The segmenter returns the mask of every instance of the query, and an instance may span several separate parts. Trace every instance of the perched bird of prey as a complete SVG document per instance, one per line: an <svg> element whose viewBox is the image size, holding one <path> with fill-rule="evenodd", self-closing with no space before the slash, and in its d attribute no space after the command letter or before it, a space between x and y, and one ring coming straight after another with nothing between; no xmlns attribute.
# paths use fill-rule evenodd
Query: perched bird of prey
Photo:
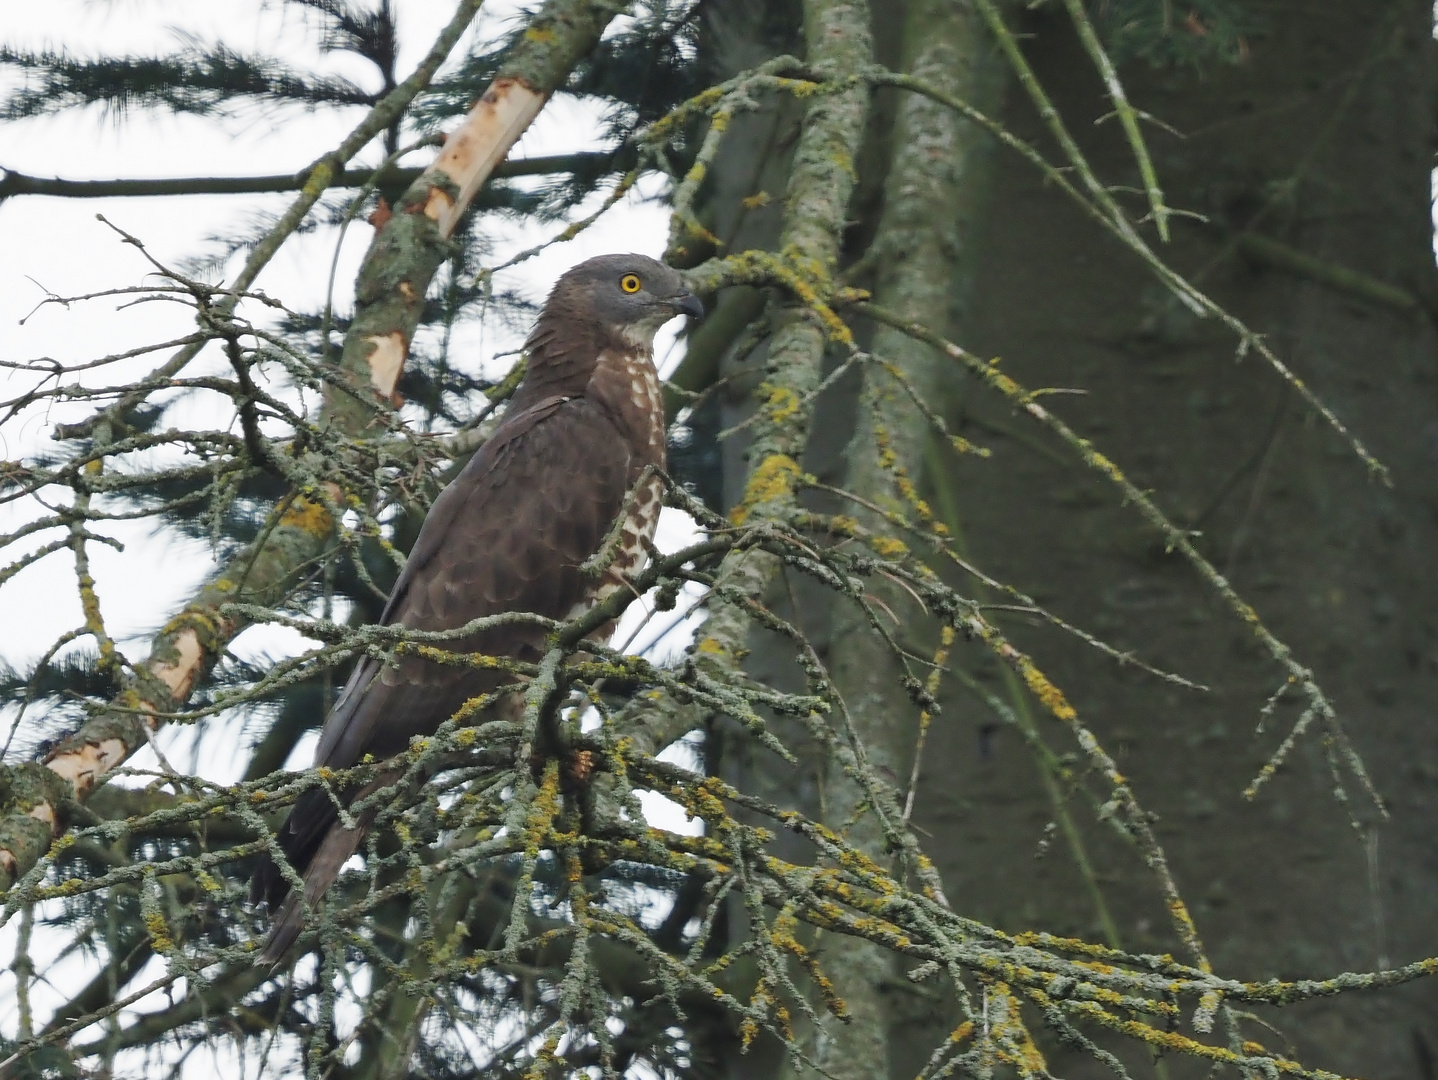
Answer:
<svg viewBox="0 0 1438 1080"><path fill-rule="evenodd" d="M651 349L657 328L677 315L701 316L704 308L673 269L641 255L606 255L580 263L558 279L527 340L525 375L494 434L435 500L382 615L380 623L427 631L451 630L478 618L508 612L531 612L554 619L572 618L606 596L642 565L660 513L662 482L645 468L665 463L664 409ZM408 655L395 663L361 659L323 725L314 764L337 769L356 765L368 754L381 761L406 749L412 737L431 733L468 700L514 679L504 672L434 662ZM302 895L294 895L275 862L265 859L254 875L251 897L276 913L260 963L275 963L287 952L302 928L305 912L320 901L358 845L374 814L345 829L330 793L315 787L302 795L276 836L287 860L305 881ZM503 626L442 643L445 649L537 661L544 650L542 627ZM610 567L597 576L580 568L602 549L621 515L624 519ZM365 788L339 795L349 803L398 777L397 769Z"/></svg>

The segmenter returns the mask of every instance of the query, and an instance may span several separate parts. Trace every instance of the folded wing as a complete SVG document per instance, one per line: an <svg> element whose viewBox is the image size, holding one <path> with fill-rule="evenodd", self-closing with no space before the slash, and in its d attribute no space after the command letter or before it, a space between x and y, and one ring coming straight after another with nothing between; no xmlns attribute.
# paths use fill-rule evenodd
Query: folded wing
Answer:
<svg viewBox="0 0 1438 1080"><path fill-rule="evenodd" d="M597 582L579 568L603 543L641 469L612 418L590 398L550 397L508 418L434 503L380 621L424 631L452 630L480 617L507 612L530 612L560 620L593 594ZM367 658L360 662L325 722L316 753L316 764L338 769L354 765L368 754L381 760L405 749L413 736L431 733L467 700L513 680L504 673L406 657L391 665ZM312 789L299 799L277 836L288 861L305 878L305 904L313 904L330 887L364 831L342 829L333 800L323 789ZM251 893L279 910L264 957L277 961L298 934L304 915L277 866L267 860L256 872ZM443 643L442 648L535 661L541 656L545 630L509 624ZM340 796L350 802L362 793L354 790Z"/></svg>

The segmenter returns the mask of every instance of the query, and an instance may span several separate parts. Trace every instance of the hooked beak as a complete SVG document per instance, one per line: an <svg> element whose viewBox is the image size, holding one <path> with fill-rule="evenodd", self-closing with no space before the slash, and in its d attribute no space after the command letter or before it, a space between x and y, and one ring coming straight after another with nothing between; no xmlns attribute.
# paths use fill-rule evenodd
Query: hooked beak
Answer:
<svg viewBox="0 0 1438 1080"><path fill-rule="evenodd" d="M702 318L704 314L704 307L698 297L686 291L674 297L669 301L676 313L686 315L696 319Z"/></svg>

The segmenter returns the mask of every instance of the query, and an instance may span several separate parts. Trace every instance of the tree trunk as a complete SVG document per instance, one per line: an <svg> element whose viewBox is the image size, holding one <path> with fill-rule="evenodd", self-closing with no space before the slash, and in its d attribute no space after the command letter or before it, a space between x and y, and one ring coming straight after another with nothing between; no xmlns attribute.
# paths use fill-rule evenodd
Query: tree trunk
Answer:
<svg viewBox="0 0 1438 1080"><path fill-rule="evenodd" d="M924 98L881 90L875 97L861 153L841 257L843 265L862 260L858 284L875 284L881 297L929 325L950 328L965 306L964 280L975 270L968 239L983 199L994 147L971 124ZM783 574L767 596L772 607L797 621L832 668L835 685L849 701L855 725L873 761L901 787L911 763L913 731L889 721L912 710L887 651L853 612L836 609L825 591ZM888 502L892 471L879 468L873 451L876 426L886 428L904 473L919 477L929 439L927 420L891 379L873 372L874 409L858 407L858 380L851 377L818 398L802 461L805 471ZM817 942L825 971L848 1010L845 1022L830 1017L806 1038L819 1065L835 1077L872 1077L908 1061L908 1051L891 1054L891 1032L902 1045L912 1009L892 1007L892 988L904 985L891 958L875 945L831 936ZM986 107L992 106L1000 83L988 39L966 6L947 0L876 6L871 26L876 60ZM779 761L726 724L720 728L724 775L746 790L820 818L883 861L883 839L871 813L858 815L863 795L828 755L793 724L775 726L801 759L797 768ZM751 131L732 135L732 150L719 159L708 189L708 218L734 251L744 246L783 250L778 221L739 210L739 200L775 189L789 158L783 153L786 110L782 107L749 119ZM773 401L772 354L767 343L725 356L719 372L728 379L721 427L751 422L756 399ZM940 402L946 371L931 351L896 333L878 333L873 349L899 367L924 401ZM765 682L799 690L789 644L760 629L752 635L748 671ZM738 504L758 457L746 428L724 444L726 500ZM733 1062L734 1076L766 1071L790 1076L789 1059L775 1044ZM736 288L719 298L719 313L732 306L752 318L763 303L750 289ZM803 844L780 836L777 850L809 858ZM685 365L707 358L711 343L702 339ZM748 163L753 152L769 155L761 173ZM884 595L885 603L901 611L908 599Z"/></svg>
<svg viewBox="0 0 1438 1080"><path fill-rule="evenodd" d="M1200 548L1331 693L1393 816L1382 826L1351 781L1347 808L1335 800L1322 734L1310 734L1253 803L1239 797L1298 715L1284 702L1256 736L1261 706L1284 680L1244 627L1096 476L1076 468L1059 445L979 388L965 384L949 419L995 455L965 459L928 478L984 568L1140 658L1211 685L1212 693L1186 692L1129 667L1115 668L1075 639L1010 618L1006 623L1088 718L1150 809L1218 971L1235 978L1314 977L1408 961L1438 951L1431 901L1438 885L1430 807L1438 755L1429 715L1438 668L1435 580L1434 335L1429 315L1384 302L1367 283L1420 298L1434 296L1429 190L1433 135L1431 6L1416 0L1364 7L1330 0L1301 8L1256 3L1248 60L1233 69L1123 71L1131 98L1185 137L1146 128L1170 205L1202 212L1209 220L1174 219L1172 244L1161 253L1268 340L1394 473L1392 490L1370 479L1352 453L1255 357L1236 365L1234 336L1170 302L1142 268L1015 155L1000 157L965 344L1033 387L1082 388L1083 396L1052 398L1053 408L1114 459L1180 523L1201 531ZM1014 930L1040 927L1102 941L1106 924L1091 899L1099 888L1126 948L1178 951L1156 887L1135 853L1078 798L1071 805L1093 865L1079 871L1062 837L1036 862L1054 815L1021 734L956 686L930 736L915 812L951 894L966 913ZM1423 982L1383 995L1334 999L1267 1016L1284 1038L1245 1021L1243 1035L1343 1075L1431 1076L1438 988ZM1095 73L1059 12L1034 14L1026 54L1103 179L1137 187L1137 172L1117 124L1091 125L1109 107ZM1044 125L1017 93L1002 118L1018 135L1045 146ZM961 647L952 659L1002 698L1002 677L992 661ZM1080 1057L1046 1045L1054 1073L1068 1075ZM1062 753L1066 736L1043 731Z"/></svg>
<svg viewBox="0 0 1438 1080"><path fill-rule="evenodd" d="M928 98L906 92L882 102L875 111L893 118L876 137L880 169L869 217L873 236L858 264L878 303L949 335L964 326L969 288L977 270L972 239L987 190L994 149L990 137L953 111ZM898 330L875 328L869 348L876 361L861 370L857 395L839 394L829 405L830 423L818 427L852 432L842 463L844 489L905 517L921 514L915 489L934 435L926 410L942 410L949 373L946 359ZM890 778L902 799L918 755L913 706L893 653L856 606L833 603L826 659L871 765ZM842 1078L910 1074L907 1032L915 1019L913 996L894 957L872 943L833 943L828 970L852 1014L849 1024L829 1021L827 1067ZM886 64L990 112L1001 84L986 32L969 5L949 0L909 0L900 21L890 7L875 22L876 39L892 53ZM884 835L860 787L829 762L825 818L880 863L889 862ZM875 589L879 619L891 618L890 631L916 650L933 653L938 632L901 588ZM882 521L871 511L849 505L834 508L884 532ZM904 808L896 799L889 815L902 821Z"/></svg>

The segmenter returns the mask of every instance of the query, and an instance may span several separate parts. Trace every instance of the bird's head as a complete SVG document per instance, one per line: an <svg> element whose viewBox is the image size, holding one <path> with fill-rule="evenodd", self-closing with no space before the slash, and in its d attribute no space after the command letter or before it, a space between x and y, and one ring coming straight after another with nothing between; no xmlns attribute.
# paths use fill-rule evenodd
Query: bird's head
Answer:
<svg viewBox="0 0 1438 1080"><path fill-rule="evenodd" d="M557 307L576 313L582 312L630 345L651 349L655 333L664 323L681 314L697 318L705 311L699 299L688 290L678 272L656 260L638 254L613 254L591 258L570 269L559 279L546 305L546 312Z"/></svg>

